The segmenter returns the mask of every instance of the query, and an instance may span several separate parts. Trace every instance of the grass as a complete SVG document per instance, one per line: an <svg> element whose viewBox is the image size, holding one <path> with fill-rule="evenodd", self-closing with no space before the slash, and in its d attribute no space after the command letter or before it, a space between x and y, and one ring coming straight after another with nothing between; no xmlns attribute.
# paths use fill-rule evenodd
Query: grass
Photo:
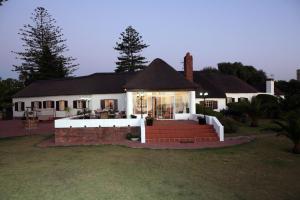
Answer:
<svg viewBox="0 0 300 200"><path fill-rule="evenodd" d="M238 126L238 132L236 133L228 133L227 136L231 136L246 135L255 135L268 134L270 133L277 134L271 129L278 128L278 127L274 122L272 119L260 119L259 121L259 125L256 127L252 127L250 126L250 122L246 123L236 122Z"/></svg>
<svg viewBox="0 0 300 200"><path fill-rule="evenodd" d="M271 136L260 138L248 144L228 148L208 150L165 150L133 149L120 146L105 145L99 146L64 147L40 148L35 146L46 136L27 136L0 140L0 199L8 200L13 199L41 199L45 200L52 199L76 200L83 199L120 199L124 200L135 199L175 199L228 199L232 200L239 199L298 199L300 195L300 186L299 182L300 172L300 155L293 155L287 151L292 145L286 138Z"/></svg>

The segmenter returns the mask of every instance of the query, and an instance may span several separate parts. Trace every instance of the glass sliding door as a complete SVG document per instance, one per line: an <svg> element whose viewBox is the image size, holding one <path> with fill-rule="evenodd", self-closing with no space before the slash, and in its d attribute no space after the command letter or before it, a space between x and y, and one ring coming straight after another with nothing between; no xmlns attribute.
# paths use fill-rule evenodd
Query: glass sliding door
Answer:
<svg viewBox="0 0 300 200"><path fill-rule="evenodd" d="M154 96L156 97L152 97L152 109L153 117L157 119L173 119L174 115L174 110L173 112L174 106L174 97L172 96Z"/></svg>
<svg viewBox="0 0 300 200"><path fill-rule="evenodd" d="M137 92L133 93L133 114L137 115L141 115L142 112L145 117L148 115L153 117L157 119L175 119L175 115L186 114L190 112L189 93L185 91L167 92L161 92L156 91L152 92L145 92L142 100L138 96Z"/></svg>

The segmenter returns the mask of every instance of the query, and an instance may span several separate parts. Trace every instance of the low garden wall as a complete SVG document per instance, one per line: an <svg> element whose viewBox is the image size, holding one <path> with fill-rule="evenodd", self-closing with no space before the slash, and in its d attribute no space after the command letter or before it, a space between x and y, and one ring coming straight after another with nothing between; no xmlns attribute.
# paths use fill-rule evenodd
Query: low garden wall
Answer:
<svg viewBox="0 0 300 200"><path fill-rule="evenodd" d="M141 138L141 143L145 143L145 129L144 120L138 119L80 119L77 116L55 120L55 143L61 145L84 144L91 144L116 143L120 141L125 140L128 133L134 136Z"/></svg>
<svg viewBox="0 0 300 200"><path fill-rule="evenodd" d="M132 133L131 134L136 136L140 136L140 127L96 127L92 128L56 128L55 131L55 143L61 145L65 145L88 144L103 144L112 143L110 144L116 143L120 141L124 141L125 140L128 133Z"/></svg>

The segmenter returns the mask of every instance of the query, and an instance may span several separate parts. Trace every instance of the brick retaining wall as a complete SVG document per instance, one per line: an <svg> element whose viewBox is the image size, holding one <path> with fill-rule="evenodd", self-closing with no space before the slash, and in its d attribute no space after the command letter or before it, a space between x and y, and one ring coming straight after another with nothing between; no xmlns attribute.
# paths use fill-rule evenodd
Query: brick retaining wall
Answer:
<svg viewBox="0 0 300 200"><path fill-rule="evenodd" d="M97 128L56 128L55 131L55 143L60 145L81 144L90 144L113 143L125 140L128 133L130 133L134 135L140 136L140 127L101 127Z"/></svg>

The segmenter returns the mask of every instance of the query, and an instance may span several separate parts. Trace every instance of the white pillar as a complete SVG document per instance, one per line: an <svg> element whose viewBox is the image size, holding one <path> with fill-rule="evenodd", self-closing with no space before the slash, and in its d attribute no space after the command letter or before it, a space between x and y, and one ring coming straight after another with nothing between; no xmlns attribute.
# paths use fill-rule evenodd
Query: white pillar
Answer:
<svg viewBox="0 0 300 200"><path fill-rule="evenodd" d="M130 118L130 115L134 114L133 113L133 96L132 92L126 92L126 112L127 118Z"/></svg>
<svg viewBox="0 0 300 200"><path fill-rule="evenodd" d="M144 119L140 119L141 121L140 120L141 128L141 143L146 143L146 137L145 126Z"/></svg>
<svg viewBox="0 0 300 200"><path fill-rule="evenodd" d="M274 95L274 80L272 79L267 79L266 84L266 93L271 94L269 95Z"/></svg>
<svg viewBox="0 0 300 200"><path fill-rule="evenodd" d="M190 114L196 114L196 100L195 91L190 91Z"/></svg>

